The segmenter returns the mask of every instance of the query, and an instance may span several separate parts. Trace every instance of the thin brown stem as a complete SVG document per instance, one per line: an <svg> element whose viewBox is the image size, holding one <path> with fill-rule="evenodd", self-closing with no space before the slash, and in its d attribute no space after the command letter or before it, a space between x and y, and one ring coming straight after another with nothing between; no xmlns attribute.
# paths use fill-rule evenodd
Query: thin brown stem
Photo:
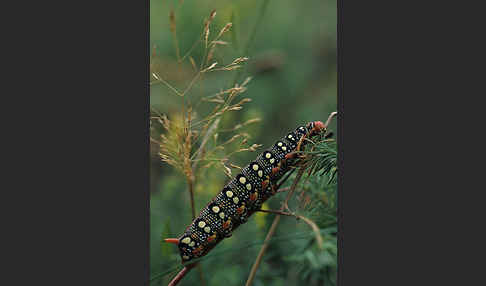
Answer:
<svg viewBox="0 0 486 286"><path fill-rule="evenodd" d="M161 76L155 73L152 73L157 80L158 81L163 83L170 89L175 93L180 96L182 96L184 95L180 93L176 88L171 85L161 77L159 77ZM153 85L152 82L151 85Z"/></svg>
<svg viewBox="0 0 486 286"><path fill-rule="evenodd" d="M202 72L198 72L191 82L190 83L186 89L181 95L182 96L183 96L188 93L188 92L192 87L198 78L200 77L201 73Z"/></svg>
<svg viewBox="0 0 486 286"><path fill-rule="evenodd" d="M281 209L282 210L286 209L290 211L289 207L288 206L288 202L291 197L295 191L297 183L299 182L305 170L304 166L303 168L302 166L299 170L297 175L286 198Z"/></svg>
<svg viewBox="0 0 486 286"><path fill-rule="evenodd" d="M201 39L200 37L193 45L189 50L179 61L180 62L184 61L186 57L188 57L193 50L197 45L198 44L200 43Z"/></svg>
<svg viewBox="0 0 486 286"><path fill-rule="evenodd" d="M191 208L192 216L192 220L196 219L195 218L195 213L194 194L194 184L195 180L193 176L192 178L188 178L188 183L190 196ZM196 267L197 268L201 284L199 285L205 286L205 282L203 274L202 264L198 263Z"/></svg>
<svg viewBox="0 0 486 286"><path fill-rule="evenodd" d="M323 240L321 234L320 235L320 230L316 224L311 220L303 216L299 215L295 215L295 217L302 220L308 224L311 227L315 234L316 239L319 249L323 249Z"/></svg>
<svg viewBox="0 0 486 286"><path fill-rule="evenodd" d="M263 210L261 209L256 211L259 212L270 213L279 215L292 216L296 218L297 220L301 220L308 224L311 227L315 234L317 243L319 248L322 249L323 240L318 227L313 221L303 216L290 212L286 212L274 210Z"/></svg>
<svg viewBox="0 0 486 286"><path fill-rule="evenodd" d="M186 266L172 279L168 285L169 286L173 286L177 285L182 278L189 272L189 270L191 269Z"/></svg>
<svg viewBox="0 0 486 286"><path fill-rule="evenodd" d="M195 218L195 212L194 195L194 191L193 187L194 183L194 179L192 178L188 178L187 181L189 190L190 198L191 208L192 216L192 220L196 219Z"/></svg>
<svg viewBox="0 0 486 286"><path fill-rule="evenodd" d="M264 241L264 243L259 252L254 264L253 265L250 274L246 283L245 286L250 286L252 283L256 274L256 272L259 266L263 256L269 244L268 243L274 234L277 227L280 221L281 216L276 216L270 228Z"/></svg>
<svg viewBox="0 0 486 286"><path fill-rule="evenodd" d="M286 188L279 189L275 192L277 193L285 192L291 189L290 188L290 187L284 187Z"/></svg>
<svg viewBox="0 0 486 286"><path fill-rule="evenodd" d="M259 212L270 213L274 214L290 216L295 216L294 214L286 212L274 210L265 210L261 209L256 211Z"/></svg>
<svg viewBox="0 0 486 286"><path fill-rule="evenodd" d="M259 266L264 254L269 246L269 241L273 236L280 221L281 215L275 217L273 223L269 230L263 244L253 265L246 283L245 286L250 286L254 279ZM289 192L284 203L287 204L290 198L293 194L299 181L300 181L305 169L304 168L300 168L297 175L295 180L294 180ZM283 205L280 209L280 211L283 211Z"/></svg>

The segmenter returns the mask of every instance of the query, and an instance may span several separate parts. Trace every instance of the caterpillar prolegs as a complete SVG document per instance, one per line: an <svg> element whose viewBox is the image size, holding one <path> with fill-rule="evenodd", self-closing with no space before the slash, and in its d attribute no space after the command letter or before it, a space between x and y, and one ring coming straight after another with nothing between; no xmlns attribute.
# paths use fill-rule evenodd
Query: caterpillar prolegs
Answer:
<svg viewBox="0 0 486 286"><path fill-rule="evenodd" d="M193 221L179 238L169 238L164 241L177 244L182 258L182 264L205 255L217 244L224 239L230 237L236 228L247 221L249 216L261 208L262 204L277 191L277 182L297 163L296 154L306 142L304 138L309 138L325 131L329 120L325 124L320 121L309 122L306 126L300 126L276 142L273 146L262 153L229 182L208 204ZM187 266L173 279L169 285L175 285L196 263Z"/></svg>

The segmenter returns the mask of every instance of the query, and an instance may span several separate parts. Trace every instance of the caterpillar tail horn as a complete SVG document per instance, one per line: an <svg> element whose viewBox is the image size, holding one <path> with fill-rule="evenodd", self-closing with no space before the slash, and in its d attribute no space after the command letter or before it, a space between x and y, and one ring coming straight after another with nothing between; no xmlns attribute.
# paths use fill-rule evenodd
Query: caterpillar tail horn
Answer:
<svg viewBox="0 0 486 286"><path fill-rule="evenodd" d="M327 128L331 121L333 117L335 117L337 114L337 112L332 112L325 123L323 125L324 129Z"/></svg>
<svg viewBox="0 0 486 286"><path fill-rule="evenodd" d="M164 242L175 244L177 245L179 242L180 241L176 238L168 238L163 240L166 241Z"/></svg>

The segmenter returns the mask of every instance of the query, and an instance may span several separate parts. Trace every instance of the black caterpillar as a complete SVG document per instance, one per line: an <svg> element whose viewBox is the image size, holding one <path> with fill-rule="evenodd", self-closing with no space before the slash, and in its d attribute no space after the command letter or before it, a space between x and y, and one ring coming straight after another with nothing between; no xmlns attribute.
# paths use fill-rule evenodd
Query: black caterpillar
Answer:
<svg viewBox="0 0 486 286"><path fill-rule="evenodd" d="M299 151L301 147L305 143L305 139L325 131L325 125L320 121L315 121L299 127L278 141L270 148L262 153L227 184L198 215L179 238L169 238L164 241L179 245L178 246L183 263L205 255L218 243L225 238L230 237L236 228L247 221L248 217L261 208L262 204L276 192L276 182L296 164L294 151ZM183 275L189 270L186 266L178 276ZM176 277L171 284L175 283Z"/></svg>

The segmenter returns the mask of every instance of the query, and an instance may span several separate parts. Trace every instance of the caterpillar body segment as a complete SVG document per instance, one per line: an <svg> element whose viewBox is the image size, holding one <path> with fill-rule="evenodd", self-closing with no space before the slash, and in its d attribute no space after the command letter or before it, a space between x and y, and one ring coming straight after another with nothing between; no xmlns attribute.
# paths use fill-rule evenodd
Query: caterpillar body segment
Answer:
<svg viewBox="0 0 486 286"><path fill-rule="evenodd" d="M264 151L238 174L226 184L222 190L209 203L186 229L184 233L178 238L165 239L169 243L177 243L183 264L208 253L214 246L225 238L230 237L232 233L239 225L244 224L253 213L261 208L262 204L276 192L277 181L283 177L296 163L295 152L300 150L302 144L306 144L304 139L318 134L326 129L321 121L310 122L305 126L300 126L287 134L268 149Z"/></svg>

